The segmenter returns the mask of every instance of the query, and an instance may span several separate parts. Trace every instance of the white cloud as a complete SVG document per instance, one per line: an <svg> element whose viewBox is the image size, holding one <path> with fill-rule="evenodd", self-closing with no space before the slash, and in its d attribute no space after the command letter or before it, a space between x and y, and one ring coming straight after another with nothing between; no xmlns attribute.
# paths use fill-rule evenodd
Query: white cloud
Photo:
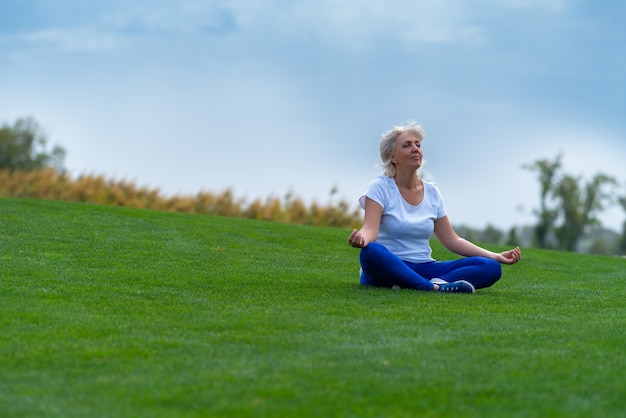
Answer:
<svg viewBox="0 0 626 418"><path fill-rule="evenodd" d="M559 13L567 10L572 1L564 0L506 0L502 1L494 0L489 2L493 6L499 6L514 9L532 9L538 11Z"/></svg>
<svg viewBox="0 0 626 418"><path fill-rule="evenodd" d="M32 52L39 51L48 54L56 52L95 52L112 49L119 41L118 37L112 33L100 31L89 27L77 27L75 28L50 28L40 29L28 32L22 32L2 37L1 42L9 47L13 55L25 55Z"/></svg>
<svg viewBox="0 0 626 418"><path fill-rule="evenodd" d="M3 43L23 42L31 46L51 47L63 51L93 51L110 48L130 39L166 35L182 36L193 35L209 36L235 34L250 40L271 39L280 43L307 42L321 42L329 46L347 49L369 49L373 46L394 47L401 50L419 44L467 44L482 45L489 41L488 18L496 10L521 9L544 13L560 13L566 9L567 1L515 0L502 1L488 0L469 3L461 0L443 0L436 2L418 2L403 0L375 0L359 1L347 0L291 1L269 0L261 2L254 0L233 0L211 1L188 0L183 2L123 2L95 15L62 27L53 23L27 32L21 31L3 39Z"/></svg>
<svg viewBox="0 0 626 418"><path fill-rule="evenodd" d="M229 10L216 2L200 2L188 1L179 3L173 2L164 5L150 4L145 7L134 7L106 15L101 21L106 24L127 32L128 36L159 34L181 36L198 33L210 34L210 35L226 33L232 31L236 25L235 18Z"/></svg>
<svg viewBox="0 0 626 418"><path fill-rule="evenodd" d="M480 28L465 19L458 4L453 1L437 2L414 2L398 0L342 1L333 0L280 2L274 1L259 2L246 0L224 3L233 13L236 19L245 30L267 33L284 38L288 41L317 39L332 43L348 43L351 47L358 46L366 49L368 44L389 41L438 43L482 41L482 32Z"/></svg>
<svg viewBox="0 0 626 418"><path fill-rule="evenodd" d="M382 37L386 41L394 41L413 43L445 43L482 44L486 41L488 20L502 18L495 12L507 10L513 13L520 10L547 15L557 15L567 11L571 0L481 0L470 2L463 0L419 1L405 0L326 0L310 1L306 0L285 2L278 0L259 2L255 0L234 0L221 2L221 7L230 10L244 30L261 31L289 37L288 40L313 38L332 42L345 41L352 45L366 45Z"/></svg>

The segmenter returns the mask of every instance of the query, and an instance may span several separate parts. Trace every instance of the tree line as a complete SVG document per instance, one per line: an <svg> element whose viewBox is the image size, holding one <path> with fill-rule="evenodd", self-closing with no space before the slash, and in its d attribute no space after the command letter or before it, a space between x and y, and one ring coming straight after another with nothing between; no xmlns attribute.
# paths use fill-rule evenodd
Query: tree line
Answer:
<svg viewBox="0 0 626 418"><path fill-rule="evenodd" d="M302 224L342 227L357 227L361 220L360 209L352 208L346 201L334 199L335 189L331 190L329 202L325 205L314 202L307 205L304 201L290 192L281 198L273 196L248 202L235 196L230 188L218 193L202 192L187 196L165 196L156 188L139 186L132 182L107 178L100 175L86 174L74 178L68 174L64 167L65 150L58 146L49 148L46 136L33 118L18 119L13 125L4 124L0 129L0 196L33 198L81 202L158 210L237 217Z"/></svg>
<svg viewBox="0 0 626 418"><path fill-rule="evenodd" d="M107 179L96 175L82 175L77 178L70 177L64 167L65 150L59 146L48 148L48 139L34 118L20 118L13 125L5 124L0 127L0 195L75 201L173 211L243 217L295 223L341 227L358 227L361 221L361 211L342 200L332 202L336 189L331 190L329 204L321 205L314 202L308 206L291 192L282 198L270 197L246 203L244 199L236 199L230 188L218 194L203 192L190 196L165 197L156 189L136 186L133 182ZM626 212L626 195L619 196L620 184L616 178L604 173L595 173L590 180L564 172L561 153L553 159L540 159L522 167L536 174L540 187L539 206L533 212L536 217L535 225L518 230L513 228L506 234L490 226L481 232L460 226L460 232L474 240L496 243L514 243L520 239L519 234L530 235L530 246L568 251L580 251L581 240L600 227L599 215L612 205L619 205ZM609 252L615 254L626 254L626 219L615 244L598 250L601 245L587 252Z"/></svg>

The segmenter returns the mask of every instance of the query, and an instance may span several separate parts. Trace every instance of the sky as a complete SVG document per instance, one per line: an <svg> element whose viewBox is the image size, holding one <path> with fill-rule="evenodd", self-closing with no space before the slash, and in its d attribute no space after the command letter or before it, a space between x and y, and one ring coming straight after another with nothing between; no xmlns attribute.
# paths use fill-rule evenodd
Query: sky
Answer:
<svg viewBox="0 0 626 418"><path fill-rule="evenodd" d="M95 174L159 189L166 195L192 195L201 191L220 192L228 188L246 201L291 195L324 205L343 200L354 206L372 179L381 174L378 146L382 132L412 119L424 126L424 178L437 182L453 224L482 228L489 225L504 229L535 223L540 191L536 175L522 166L562 154L564 172L587 180L600 171L620 180L620 194L626 194L626 2L615 0L240 0L0 0L0 124L11 124L20 117L32 117L41 125L51 145L60 145L68 152L64 164L71 175ZM606 226L620 231L626 214L615 206L600 217Z"/></svg>

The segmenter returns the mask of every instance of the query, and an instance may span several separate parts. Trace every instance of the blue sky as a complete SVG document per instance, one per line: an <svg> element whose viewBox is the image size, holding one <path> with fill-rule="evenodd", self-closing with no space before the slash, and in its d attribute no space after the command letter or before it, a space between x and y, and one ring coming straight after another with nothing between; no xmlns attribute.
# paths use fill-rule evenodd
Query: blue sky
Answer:
<svg viewBox="0 0 626 418"><path fill-rule="evenodd" d="M586 180L601 170L626 184L626 28L626 4L620 0L471 0L411 1L387 0L333 1L227 0L219 1L181 0L1 0L0 7L0 122L9 123L22 116L34 116L53 142L67 149L66 165L71 174L94 173L156 187L169 194L192 194L201 190L219 192L230 186L238 197L282 197L289 191L308 201L329 202L331 189L356 206L358 196L381 170L377 167L380 133L411 118L425 126L425 176L439 183L453 223L481 227L491 224L501 228L532 223L538 202L538 181L521 165L562 153L565 170ZM618 229L626 215L617 207L602 216L606 225Z"/></svg>

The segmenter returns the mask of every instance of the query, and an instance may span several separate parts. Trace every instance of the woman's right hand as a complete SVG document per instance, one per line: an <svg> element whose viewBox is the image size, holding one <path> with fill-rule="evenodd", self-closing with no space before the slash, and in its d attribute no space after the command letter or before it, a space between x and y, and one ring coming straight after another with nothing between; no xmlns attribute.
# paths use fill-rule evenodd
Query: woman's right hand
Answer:
<svg viewBox="0 0 626 418"><path fill-rule="evenodd" d="M365 247L365 238L361 232L355 229L354 229L350 235L348 241L349 245L356 248L361 248Z"/></svg>

